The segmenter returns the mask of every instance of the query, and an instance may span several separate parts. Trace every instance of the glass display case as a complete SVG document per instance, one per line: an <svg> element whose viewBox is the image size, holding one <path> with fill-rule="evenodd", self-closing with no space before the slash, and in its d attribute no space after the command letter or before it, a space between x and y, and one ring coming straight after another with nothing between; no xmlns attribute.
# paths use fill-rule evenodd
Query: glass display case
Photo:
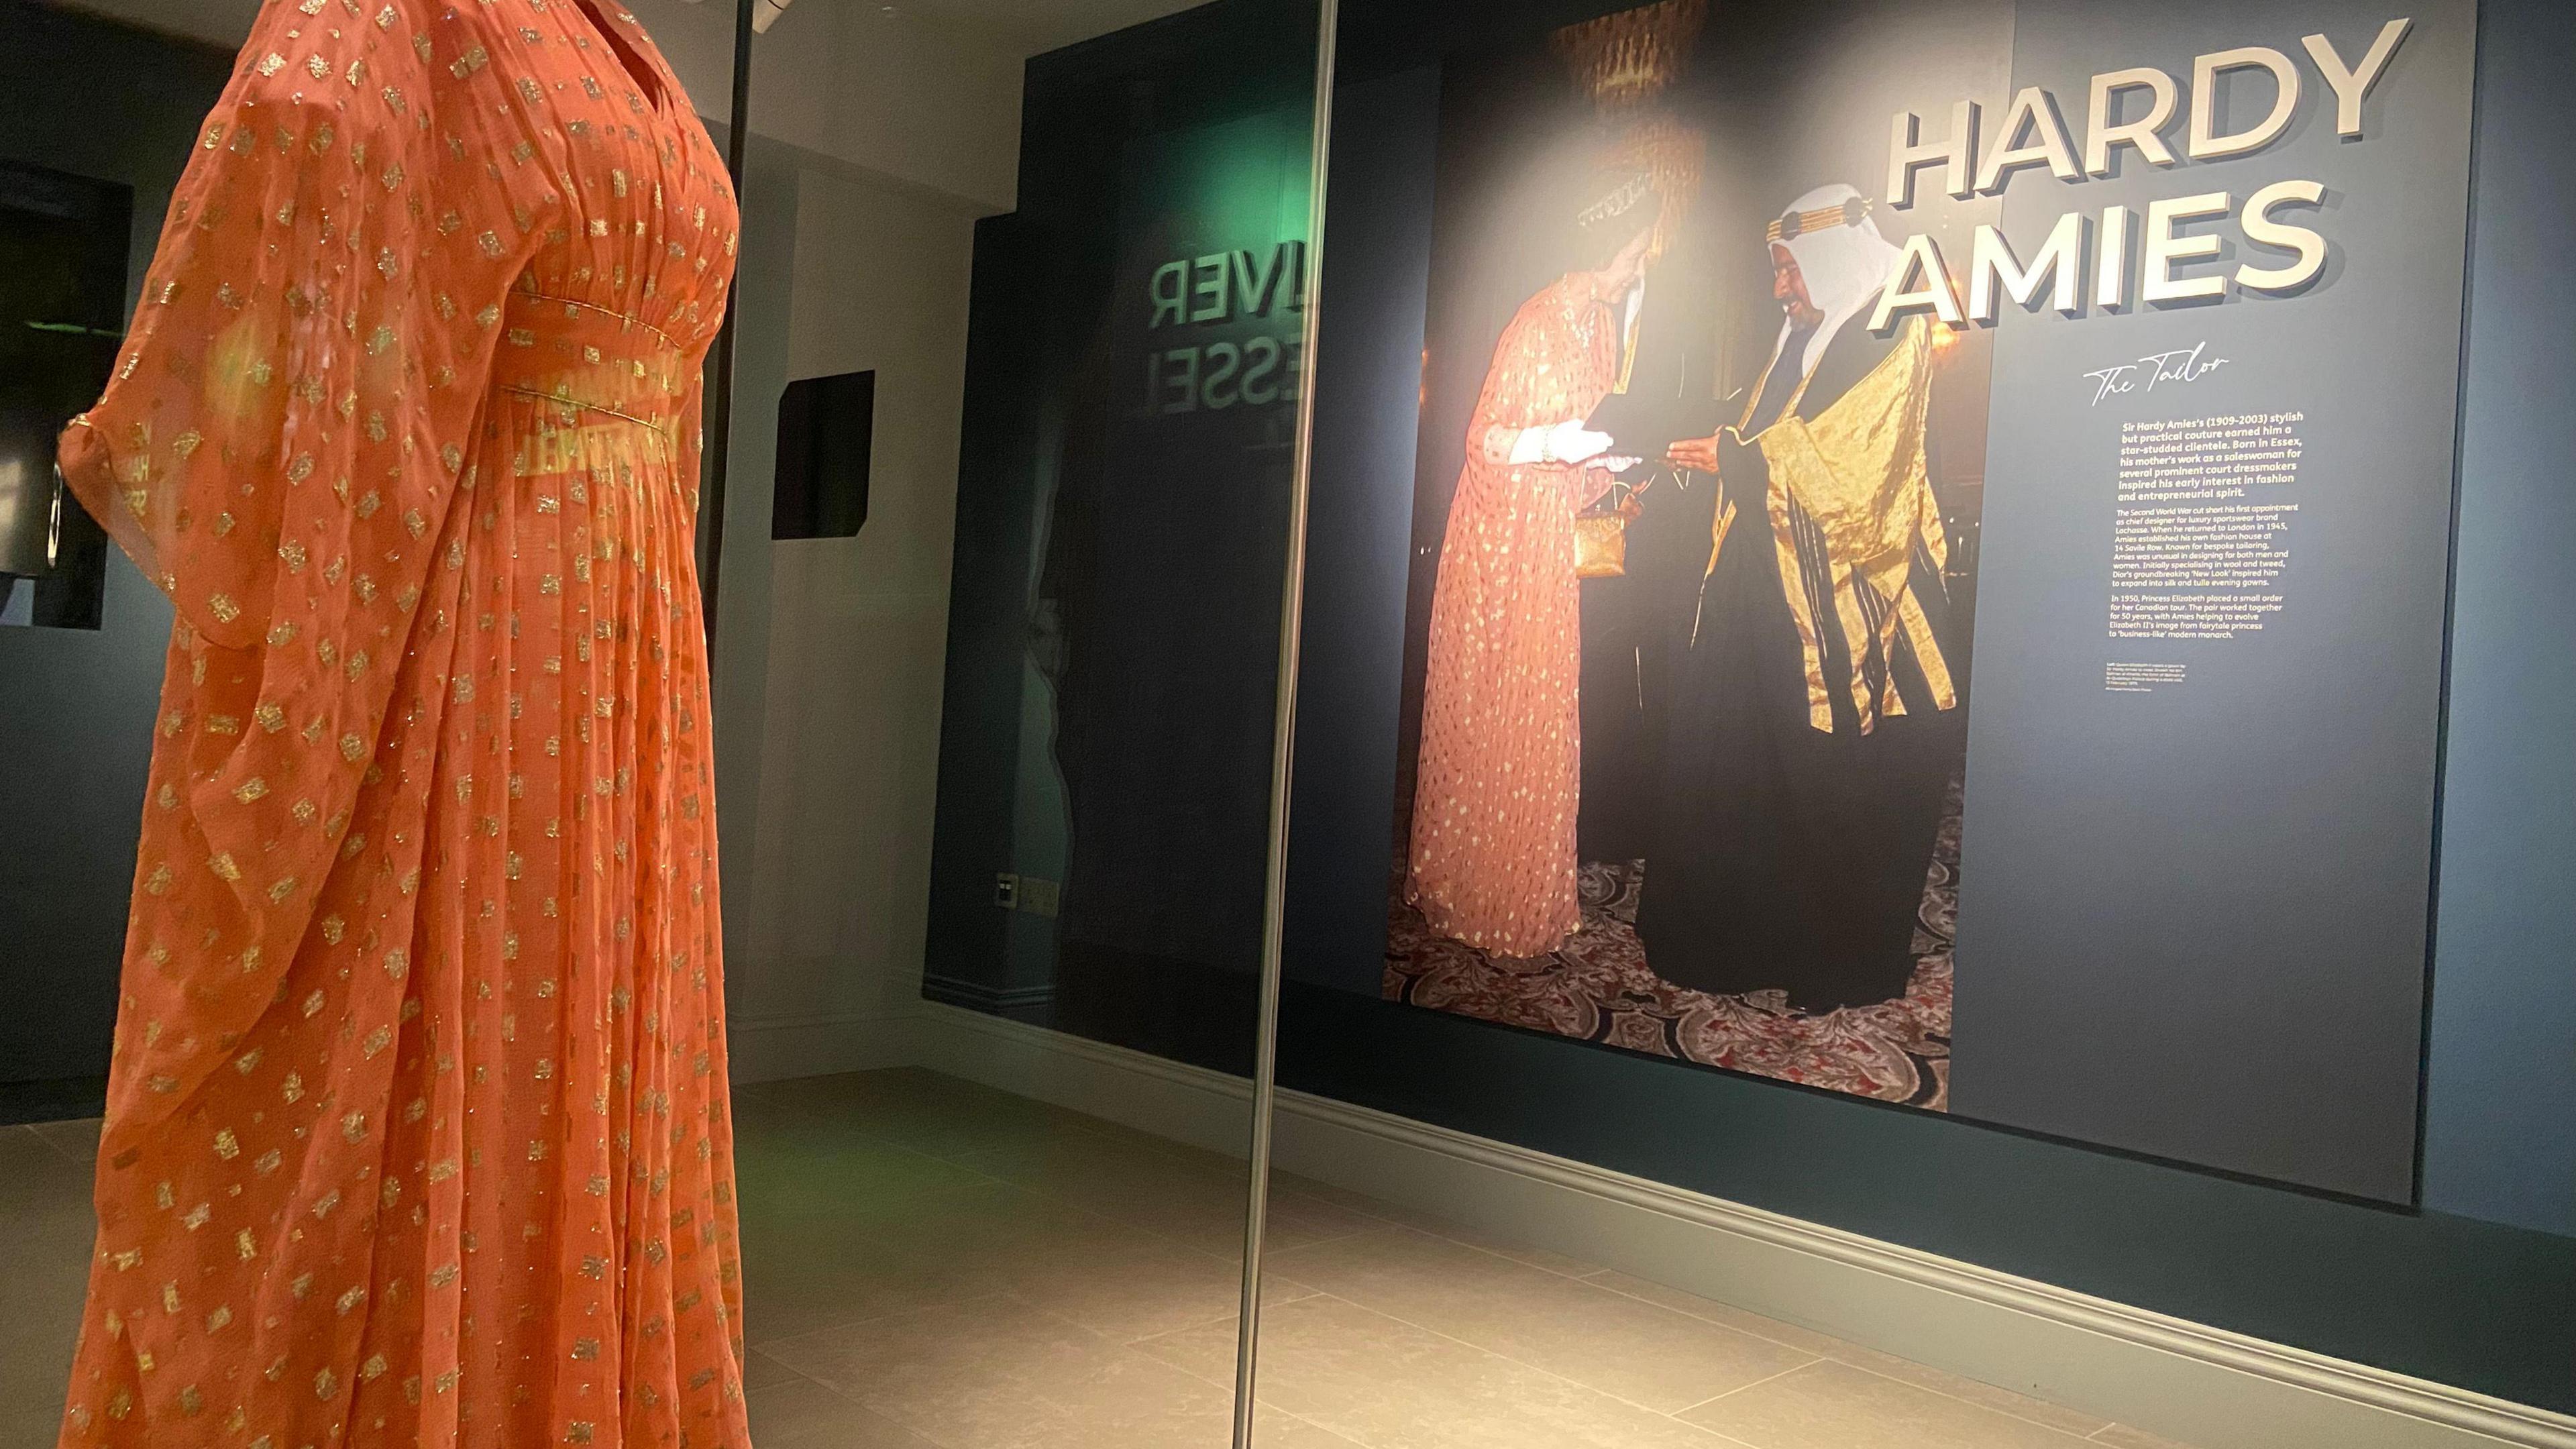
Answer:
<svg viewBox="0 0 2576 1449"><path fill-rule="evenodd" d="M2184 0L2147 10L2026 0L1067 0L484 0L0 0L0 989L0 1443L610 1444L898 1449L1556 1449L2576 1444L2576 983L2562 967L2576 838L2566 345L2576 317L2548 250L2576 185L2556 71L2576 22L2546 0Z"/></svg>

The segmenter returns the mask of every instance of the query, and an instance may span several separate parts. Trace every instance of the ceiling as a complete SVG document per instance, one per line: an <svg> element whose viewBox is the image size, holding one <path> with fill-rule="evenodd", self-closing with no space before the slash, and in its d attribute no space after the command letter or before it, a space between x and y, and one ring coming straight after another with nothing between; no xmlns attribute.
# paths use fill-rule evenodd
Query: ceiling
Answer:
<svg viewBox="0 0 2576 1449"><path fill-rule="evenodd" d="M1202 0L800 0L809 9L837 6L932 24L1019 57L1034 55L1189 8ZM261 0L56 0L61 3L162 32L179 34L230 47L240 43ZM792 9L778 20L773 43L792 42L798 12ZM690 0L728 9L730 0Z"/></svg>
<svg viewBox="0 0 2576 1449"><path fill-rule="evenodd" d="M972 34L988 43L1022 56L1038 54L1189 8L1202 0L799 0L806 5L849 5L925 21ZM782 30L794 23L793 10L777 22Z"/></svg>

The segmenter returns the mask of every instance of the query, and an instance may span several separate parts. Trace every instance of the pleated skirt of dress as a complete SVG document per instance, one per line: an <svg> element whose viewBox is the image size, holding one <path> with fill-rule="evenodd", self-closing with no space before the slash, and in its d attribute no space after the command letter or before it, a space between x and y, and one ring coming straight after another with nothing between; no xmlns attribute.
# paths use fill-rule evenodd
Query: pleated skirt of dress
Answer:
<svg viewBox="0 0 2576 1449"><path fill-rule="evenodd" d="M227 1068L121 1166L159 1177L158 1210L211 1201L255 1211L238 1263L226 1244L197 1244L160 1299L184 1322L186 1351L157 1364L117 1340L128 1326L113 1307L85 1325L65 1443L162 1444L172 1426L155 1390L177 1385L179 1413L239 1431L224 1443L305 1446L746 1445L707 680L692 553L693 509L668 429L498 391L455 497L370 770L314 923L277 994ZM123 1302L128 1320L161 1306L125 1293L111 1261L94 1265L92 1310Z"/></svg>

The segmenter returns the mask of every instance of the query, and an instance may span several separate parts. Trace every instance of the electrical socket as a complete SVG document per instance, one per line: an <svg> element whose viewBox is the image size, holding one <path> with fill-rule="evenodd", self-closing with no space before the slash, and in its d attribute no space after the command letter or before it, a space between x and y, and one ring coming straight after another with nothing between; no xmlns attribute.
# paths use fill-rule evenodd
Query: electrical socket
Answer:
<svg viewBox="0 0 2576 1449"><path fill-rule="evenodd" d="M1022 876L1020 880L1019 909L1046 918L1053 918L1058 915L1061 887L1057 880L1032 876Z"/></svg>

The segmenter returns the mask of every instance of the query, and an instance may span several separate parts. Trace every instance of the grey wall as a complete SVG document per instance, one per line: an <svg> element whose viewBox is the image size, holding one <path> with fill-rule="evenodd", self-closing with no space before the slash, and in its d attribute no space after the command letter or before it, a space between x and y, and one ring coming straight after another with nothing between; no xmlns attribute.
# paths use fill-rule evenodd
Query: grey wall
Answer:
<svg viewBox="0 0 2576 1449"><path fill-rule="evenodd" d="M767 697L773 551L768 540L776 449L776 400L789 379L788 357L797 229L797 165L791 149L753 133L742 188L742 230L733 303L736 329L734 394L717 599L719 628L711 643L720 866L725 898L724 929L728 1013L744 1011L744 980L735 965L750 953L751 917L738 903L755 870L764 733L760 721ZM707 522L700 522L703 557Z"/></svg>
<svg viewBox="0 0 2576 1449"><path fill-rule="evenodd" d="M757 753L757 772L738 768L724 796L733 1054L738 1077L789 1075L878 1064L919 994L939 732L973 223L970 203L907 189L800 152L795 172L783 346L765 348L762 376L743 380L739 414L774 433L778 395L786 380L869 368L877 377L869 516L856 537L772 542L767 535L773 471L744 458L727 554L726 652L718 661L730 712L719 712L724 749Z"/></svg>
<svg viewBox="0 0 2576 1449"><path fill-rule="evenodd" d="M2560 247L2576 229L2576 148L2569 147L2564 57L2576 53L2576 7L2544 0L2488 0L2484 7L2474 184L2448 718L2426 1112L2425 1205L2576 1237L2576 747L2576 387L2569 352L2576 343L2576 289L2566 285Z"/></svg>
<svg viewBox="0 0 2576 1449"><path fill-rule="evenodd" d="M988 205L774 139L757 78L737 294L738 351L714 686L730 1065L735 1080L756 1081L882 1066L901 1058L921 974L955 496L974 217ZM791 379L864 369L878 374L869 519L852 539L772 540L778 399Z"/></svg>

